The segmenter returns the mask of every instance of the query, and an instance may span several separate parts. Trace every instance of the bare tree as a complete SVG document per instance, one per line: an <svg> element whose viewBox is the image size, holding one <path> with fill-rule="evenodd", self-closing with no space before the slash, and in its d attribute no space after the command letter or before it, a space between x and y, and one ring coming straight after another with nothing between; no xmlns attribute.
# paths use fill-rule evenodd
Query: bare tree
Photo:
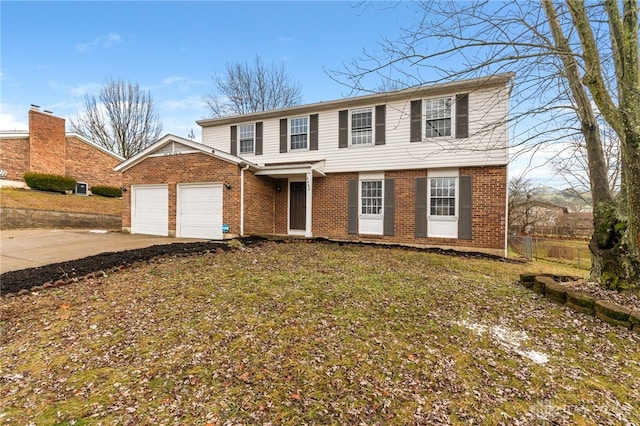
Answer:
<svg viewBox="0 0 640 426"><path fill-rule="evenodd" d="M107 79L103 85L98 95L85 95L84 102L84 110L78 114L76 120L70 120L72 130L93 141L110 151L120 155L125 158L130 157L159 138L162 131L162 125L159 120L150 92L141 89L137 83Z"/></svg>
<svg viewBox="0 0 640 426"><path fill-rule="evenodd" d="M590 188L594 205L594 233L590 245L592 256L592 278L612 287L640 287L640 150L640 78L638 40L638 0L603 0L586 4L580 0L529 2L442 2L433 0L417 3L421 16L415 26L403 30L401 38L381 42L377 51L368 52L334 76L356 91L365 90L376 78L411 79L417 85L507 71L516 72L510 121L514 140L523 152L536 150L544 143L582 139L586 149ZM608 184L605 155L594 106L619 138L621 158L621 192L615 200Z"/></svg>
<svg viewBox="0 0 640 426"><path fill-rule="evenodd" d="M583 139L575 139L568 142L557 155L550 159L551 166L557 175L561 177L573 192L576 198L580 198L584 203L591 205L592 201L590 196L586 196L586 192L590 192L590 178L588 162L588 155L585 144ZM620 140L613 130L605 124L600 126L601 138L603 149L605 164L607 171L607 183L612 194L618 194L620 190L621 165L620 158Z"/></svg>
<svg viewBox="0 0 640 426"><path fill-rule="evenodd" d="M227 64L225 73L221 75L216 75L211 78L214 88L211 92L203 96L203 100L213 115L219 117L244 114L254 112L264 111L294 106L300 103L302 99L302 93L300 84L293 81L285 71L283 65L277 66L266 66L257 55L252 64L244 63Z"/></svg>
<svg viewBox="0 0 640 426"><path fill-rule="evenodd" d="M531 227L535 227L536 223L540 220L535 202L540 191L539 187L535 186L532 180L528 179L521 175L510 179L508 189L508 222L510 230L518 228L518 232L522 233Z"/></svg>

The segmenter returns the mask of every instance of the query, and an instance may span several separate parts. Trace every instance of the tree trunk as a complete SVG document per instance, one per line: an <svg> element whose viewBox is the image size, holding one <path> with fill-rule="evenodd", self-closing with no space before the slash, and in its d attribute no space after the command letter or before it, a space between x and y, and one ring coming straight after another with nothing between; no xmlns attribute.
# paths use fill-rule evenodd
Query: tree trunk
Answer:
<svg viewBox="0 0 640 426"><path fill-rule="evenodd" d="M623 15L619 13L617 0L606 0L604 6L608 17L613 59L615 64L618 93L618 104L615 103L607 90L593 33L585 10L584 3L578 0L566 0L582 45L585 64L585 75L582 81L588 88L595 102L607 121L620 137L622 169L621 193L616 206L594 205L594 218L599 217L590 246L592 252L598 256L592 270L592 275L599 276L601 282L611 288L629 288L640 292L640 79L638 43L638 4L636 0L623 0Z"/></svg>

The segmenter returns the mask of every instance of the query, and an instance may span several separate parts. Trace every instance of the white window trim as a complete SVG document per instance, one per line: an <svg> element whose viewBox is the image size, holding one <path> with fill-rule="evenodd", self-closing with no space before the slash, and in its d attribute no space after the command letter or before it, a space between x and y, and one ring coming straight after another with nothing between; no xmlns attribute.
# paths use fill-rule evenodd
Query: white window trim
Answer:
<svg viewBox="0 0 640 426"><path fill-rule="evenodd" d="M255 154L256 142L256 122L252 123L246 123L237 125L237 138L238 138L237 142L238 146L237 147L237 151L239 155L246 155ZM243 140L241 136L241 128L245 126L252 126L253 128L252 151L243 152L241 149L241 141Z"/></svg>
<svg viewBox="0 0 640 426"><path fill-rule="evenodd" d="M423 141L429 141L451 139L455 138L456 118L456 95L449 95L447 96L440 96L425 98L422 101L422 105L421 132ZM438 99L451 99L451 136L446 136L426 137L426 102L430 100L434 100Z"/></svg>
<svg viewBox="0 0 640 426"><path fill-rule="evenodd" d="M288 146L287 147L289 152L300 152L309 151L310 139L310 115L304 116L297 116L288 118L287 125L287 142ZM307 133L306 131L307 139L306 148L292 148L292 141L291 139L293 135L291 131L291 123L293 119L299 119L304 117L307 121Z"/></svg>
<svg viewBox="0 0 640 426"><path fill-rule="evenodd" d="M348 147L351 148L366 147L370 146L375 145L375 133L376 129L375 112L375 107L365 107L349 109L348 112ZM364 110L371 110L371 128L372 132L371 137L371 142L364 144L352 144L352 113L356 111L361 111Z"/></svg>
<svg viewBox="0 0 640 426"><path fill-rule="evenodd" d="M431 221L452 222L457 222L459 214L459 169L449 169L447 170L429 171L427 178L427 219ZM431 190L431 178L452 178L456 180L455 189L455 215L451 216L447 216L431 215L431 198L430 194Z"/></svg>
<svg viewBox="0 0 640 426"><path fill-rule="evenodd" d="M363 218L376 219L381 219L384 214L384 196L385 198L384 185L385 176L384 172L380 173L376 172L374 173L360 173L358 181L358 213L359 217ZM382 183L381 187L382 193L381 192L382 197L381 214L362 214L362 181L381 181Z"/></svg>

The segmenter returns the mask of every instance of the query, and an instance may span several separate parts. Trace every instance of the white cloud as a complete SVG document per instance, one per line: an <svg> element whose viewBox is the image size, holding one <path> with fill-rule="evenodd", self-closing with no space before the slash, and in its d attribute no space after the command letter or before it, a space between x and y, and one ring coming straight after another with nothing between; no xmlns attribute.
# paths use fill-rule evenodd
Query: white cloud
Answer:
<svg viewBox="0 0 640 426"><path fill-rule="evenodd" d="M13 113L9 113L2 111L0 114L0 130L8 131L17 130L23 130L23 131L28 129L28 123L17 118ZM23 115L26 119L26 110ZM1 109L3 110L5 109L4 104Z"/></svg>
<svg viewBox="0 0 640 426"><path fill-rule="evenodd" d="M173 100L168 100L162 101L159 105L161 110L166 111L181 111L196 110L200 111L204 109L204 104L201 97L196 95L194 95L186 98Z"/></svg>
<svg viewBox="0 0 640 426"><path fill-rule="evenodd" d="M100 36L89 42L78 43L76 46L76 50L80 53L84 53L98 48L109 48L119 43L123 40L122 36L116 33L108 33L110 34Z"/></svg>
<svg viewBox="0 0 640 426"><path fill-rule="evenodd" d="M171 76L164 78L161 82L162 85L175 87L179 91L184 92L188 92L195 86L201 86L209 84L207 81L201 80L194 80L187 77L177 76Z"/></svg>
<svg viewBox="0 0 640 426"><path fill-rule="evenodd" d="M82 84L77 84L79 85L69 87L70 93L76 96L84 96L85 94L89 94L98 93L102 87L102 83L86 83Z"/></svg>

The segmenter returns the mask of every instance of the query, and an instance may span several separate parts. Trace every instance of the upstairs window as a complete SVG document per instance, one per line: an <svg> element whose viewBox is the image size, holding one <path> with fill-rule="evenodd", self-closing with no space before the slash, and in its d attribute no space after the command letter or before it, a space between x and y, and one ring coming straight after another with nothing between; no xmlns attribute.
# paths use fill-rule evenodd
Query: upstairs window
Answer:
<svg viewBox="0 0 640 426"><path fill-rule="evenodd" d="M308 149L308 117L298 117L290 119L290 149L295 150Z"/></svg>
<svg viewBox="0 0 640 426"><path fill-rule="evenodd" d="M254 154L255 138L255 124L247 124L238 126L239 134L239 150L240 154Z"/></svg>
<svg viewBox="0 0 640 426"><path fill-rule="evenodd" d="M372 108L354 109L350 111L351 135L351 145L365 145L373 143L373 112Z"/></svg>
<svg viewBox="0 0 640 426"><path fill-rule="evenodd" d="M424 134L425 138L434 138L438 137L451 136L452 132L452 100L451 96L446 98L425 99L424 104L425 130Z"/></svg>

